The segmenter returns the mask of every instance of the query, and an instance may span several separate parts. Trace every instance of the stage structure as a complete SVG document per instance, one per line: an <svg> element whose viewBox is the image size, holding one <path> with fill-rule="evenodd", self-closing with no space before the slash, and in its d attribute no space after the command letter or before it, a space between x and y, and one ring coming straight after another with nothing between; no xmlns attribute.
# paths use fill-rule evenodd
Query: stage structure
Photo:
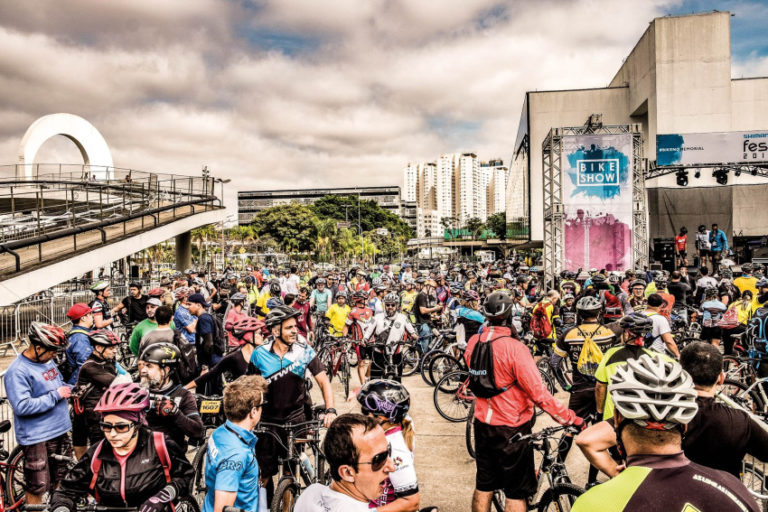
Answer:
<svg viewBox="0 0 768 512"><path fill-rule="evenodd" d="M542 144L544 198L544 255L545 289L554 288L554 279L561 271L593 268L620 271L647 265L648 252L645 177L646 161L643 157L640 125L603 125L599 114L592 114L584 126L552 128Z"/></svg>

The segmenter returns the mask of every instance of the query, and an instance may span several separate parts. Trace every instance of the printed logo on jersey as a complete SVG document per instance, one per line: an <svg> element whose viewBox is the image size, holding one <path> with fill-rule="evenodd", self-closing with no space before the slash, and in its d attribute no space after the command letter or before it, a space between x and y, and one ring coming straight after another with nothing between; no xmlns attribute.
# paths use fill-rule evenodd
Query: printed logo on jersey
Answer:
<svg viewBox="0 0 768 512"><path fill-rule="evenodd" d="M42 373L44 380L49 381L55 380L58 375L58 372L56 368L52 368L52 369L46 371Z"/></svg>
<svg viewBox="0 0 768 512"><path fill-rule="evenodd" d="M686 504L682 510L680 511L683 512L701 512L700 509L699 509L688 503L686 503Z"/></svg>

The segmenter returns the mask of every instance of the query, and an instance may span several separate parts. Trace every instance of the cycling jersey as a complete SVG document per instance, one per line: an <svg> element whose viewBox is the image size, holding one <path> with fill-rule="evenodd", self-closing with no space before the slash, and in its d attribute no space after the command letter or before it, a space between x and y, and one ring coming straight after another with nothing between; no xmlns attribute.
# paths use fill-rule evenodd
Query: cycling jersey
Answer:
<svg viewBox="0 0 768 512"><path fill-rule="evenodd" d="M341 337L346 320L351 309L349 305L340 306L336 303L331 305L325 316L330 320L331 333L335 336Z"/></svg>
<svg viewBox="0 0 768 512"><path fill-rule="evenodd" d="M418 293L416 290L406 290L401 293L401 310L408 313L412 312Z"/></svg>
<svg viewBox="0 0 768 512"><path fill-rule="evenodd" d="M318 313L324 313L328 311L328 300L332 297L332 293L327 287L322 292L316 289L312 291L311 298L314 302L314 304Z"/></svg>
<svg viewBox="0 0 768 512"><path fill-rule="evenodd" d="M228 420L225 424L217 428L210 437L207 445L205 469L205 479L207 491L202 512L213 512L215 491L237 492L235 501L233 506L248 511L258 511L259 499L259 468L256 460L255 451L257 438L254 432L238 426Z"/></svg>
<svg viewBox="0 0 768 512"><path fill-rule="evenodd" d="M595 342L603 354L616 343L616 337L613 331L608 328L597 323L583 323L566 331L559 337L554 346L554 355L570 359L573 369L573 383L571 391L578 391L589 388L595 388L595 377L581 373L577 369L578 362L587 338ZM556 365L558 361L553 357L552 364Z"/></svg>
<svg viewBox="0 0 768 512"><path fill-rule="evenodd" d="M287 418L298 410L302 410L307 392L306 385L304 379L308 369L314 376L326 370L321 362L317 359L315 350L301 341L294 342L282 358L274 352L274 338L264 345L257 347L252 354L250 373L258 374L264 376L268 383L267 402L263 409L264 420L278 423Z"/></svg>
<svg viewBox="0 0 768 512"><path fill-rule="evenodd" d="M675 237L674 241L675 243L675 247L678 252L684 252L686 251L687 243L687 235L684 235L680 234L676 236Z"/></svg>
<svg viewBox="0 0 768 512"><path fill-rule="evenodd" d="M628 457L627 468L614 478L591 489L578 498L571 510L575 512L646 512L652 510L663 510L667 512L699 512L707 511L730 512L759 511L757 505L742 483L732 475L693 463L680 452L672 455L635 455Z"/></svg>
<svg viewBox="0 0 768 512"><path fill-rule="evenodd" d="M609 349L605 354L595 373L595 379L599 382L607 386L610 382L610 378L616 373L618 367L625 364L628 359L637 359L644 354L648 354L652 357L656 356L658 353L640 346L634 345L621 345ZM606 393L605 402L603 412L603 419L606 420L613 418L614 407L610 393ZM661 354L664 359L669 362L673 362L675 360L664 354Z"/></svg>
<svg viewBox="0 0 768 512"><path fill-rule="evenodd" d="M756 288L757 278L748 274L747 276L741 276L735 279L734 279L733 283L739 290L742 294L748 290L752 292L752 296L756 297L758 293Z"/></svg>
<svg viewBox="0 0 768 512"><path fill-rule="evenodd" d="M382 315L375 316L373 322L373 327L370 331L370 337L376 338L376 341L389 343L404 340L406 332L413 338L418 336L412 324L403 313L396 313L392 316ZM378 339L383 338L386 334L386 339Z"/></svg>
<svg viewBox="0 0 768 512"><path fill-rule="evenodd" d="M93 316L95 317L100 314L105 321L111 319L112 315L111 310L106 300L96 298L88 305L92 310Z"/></svg>
<svg viewBox="0 0 768 512"><path fill-rule="evenodd" d="M369 512L368 503L357 500L348 495L337 492L329 487L319 483L314 483L301 493L297 500L294 508L294 512L334 512L338 511L351 512Z"/></svg>
<svg viewBox="0 0 768 512"><path fill-rule="evenodd" d="M400 426L392 428L385 433L392 452L391 456L396 470L388 474L381 497L369 504L369 508L374 508L388 504L398 498L412 495L418 493L418 482L415 469L414 453L408 448Z"/></svg>
<svg viewBox="0 0 768 512"><path fill-rule="evenodd" d="M368 339L373 328L374 322L374 318L373 311L367 307L355 307L350 310L346 320L346 324L348 327L348 333L351 338L355 340L361 340Z"/></svg>

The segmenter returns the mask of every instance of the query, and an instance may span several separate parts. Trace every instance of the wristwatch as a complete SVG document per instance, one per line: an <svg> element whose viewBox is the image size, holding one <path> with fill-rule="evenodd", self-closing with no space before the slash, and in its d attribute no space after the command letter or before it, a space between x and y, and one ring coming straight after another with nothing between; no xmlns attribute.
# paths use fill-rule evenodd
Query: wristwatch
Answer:
<svg viewBox="0 0 768 512"><path fill-rule="evenodd" d="M327 414L333 414L338 415L337 411L333 408L329 408L325 410L326 415Z"/></svg>

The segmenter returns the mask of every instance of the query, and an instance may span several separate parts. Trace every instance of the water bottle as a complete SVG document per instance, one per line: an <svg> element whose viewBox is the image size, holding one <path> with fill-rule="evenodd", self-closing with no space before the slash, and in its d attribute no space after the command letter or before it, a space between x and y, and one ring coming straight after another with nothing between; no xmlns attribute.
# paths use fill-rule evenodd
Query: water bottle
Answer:
<svg viewBox="0 0 768 512"><path fill-rule="evenodd" d="M301 465L307 475L309 480L311 481L315 479L315 471L313 466L311 462L305 452L301 452L299 456L300 462Z"/></svg>

